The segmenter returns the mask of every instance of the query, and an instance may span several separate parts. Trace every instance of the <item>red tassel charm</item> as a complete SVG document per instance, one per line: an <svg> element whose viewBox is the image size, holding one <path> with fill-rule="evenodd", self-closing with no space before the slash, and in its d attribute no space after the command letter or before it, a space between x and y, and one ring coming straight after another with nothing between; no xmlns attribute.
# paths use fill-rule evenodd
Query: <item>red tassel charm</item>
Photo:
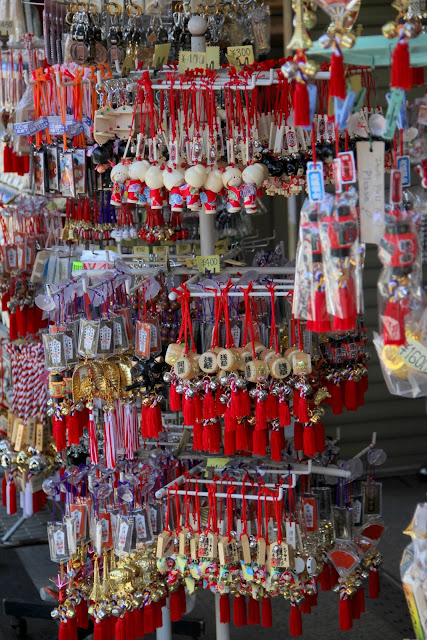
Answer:
<svg viewBox="0 0 427 640"><path fill-rule="evenodd" d="M322 421L314 424L315 439L315 443L316 453L320 453L324 452L326 447L325 436L325 432L324 427Z"/></svg>
<svg viewBox="0 0 427 640"><path fill-rule="evenodd" d="M136 609L134 613L135 615L135 635L138 640L142 640L145 636L144 627L144 608L140 608L142 609Z"/></svg>
<svg viewBox="0 0 427 640"><path fill-rule="evenodd" d="M176 392L177 381L173 381L170 387L169 394L169 407L170 411L181 411L182 405L182 396Z"/></svg>
<svg viewBox="0 0 427 640"><path fill-rule="evenodd" d="M342 54L339 50L335 49L332 54L331 59L330 72L329 93L329 97L336 97L344 100L346 96L346 89L344 67Z"/></svg>
<svg viewBox="0 0 427 640"><path fill-rule="evenodd" d="M279 401L279 409L278 414L280 426L283 427L289 426L291 423L291 419L289 407L284 394L281 394Z"/></svg>
<svg viewBox="0 0 427 640"><path fill-rule="evenodd" d="M181 616L185 615L187 609L185 588L183 584L180 584L178 591L180 599L181 605Z"/></svg>
<svg viewBox="0 0 427 640"><path fill-rule="evenodd" d="M189 426L193 426L194 422L195 422L194 418L193 405L193 397L190 397L185 393L182 399L182 405L183 419L184 425Z"/></svg>
<svg viewBox="0 0 427 640"><path fill-rule="evenodd" d="M299 413L299 408L300 394L299 389L295 388L294 387L293 394L293 400L292 413L294 417L298 419Z"/></svg>
<svg viewBox="0 0 427 640"><path fill-rule="evenodd" d="M253 450L254 455L262 456L266 456L267 454L268 434L268 430L266 429L261 430L255 429L253 433L252 452Z"/></svg>
<svg viewBox="0 0 427 640"><path fill-rule="evenodd" d="M235 626L239 627L247 625L247 619L246 602L245 597L238 595L234 596L233 611L233 621Z"/></svg>
<svg viewBox="0 0 427 640"><path fill-rule="evenodd" d="M282 459L282 445L284 441L283 427L279 428L274 428L271 432L270 440L271 454L271 459L279 463Z"/></svg>
<svg viewBox="0 0 427 640"><path fill-rule="evenodd" d="M68 440L68 445L79 445L80 437L80 420L78 412L74 411L73 413L66 416L66 424Z"/></svg>
<svg viewBox="0 0 427 640"><path fill-rule="evenodd" d="M203 400L203 420L207 420L216 418L215 399L214 395L213 395L212 391L208 390L204 395Z"/></svg>
<svg viewBox="0 0 427 640"><path fill-rule="evenodd" d="M324 289L322 290L316 290L314 294L310 297L309 304L309 308L311 311L312 318L307 320L306 326L307 330L319 333L327 333L331 331L331 320L327 310L326 297L326 293Z"/></svg>
<svg viewBox="0 0 427 640"><path fill-rule="evenodd" d="M402 301L389 301L386 306L383 319L383 336L385 345L391 345L402 346L406 344L405 325L405 319L410 310L408 305L402 303Z"/></svg>
<svg viewBox="0 0 427 640"><path fill-rule="evenodd" d="M7 484L6 475L3 475L1 488L2 494L2 506L5 507L6 507L7 503Z"/></svg>
<svg viewBox="0 0 427 640"><path fill-rule="evenodd" d="M307 127L311 126L309 103L309 96L306 84L301 82L296 82L293 96L294 114L294 125L297 126Z"/></svg>
<svg viewBox="0 0 427 640"><path fill-rule="evenodd" d="M359 601L359 609L361 614L366 612L365 605L365 595L363 586L358 589L357 593Z"/></svg>
<svg viewBox="0 0 427 640"><path fill-rule="evenodd" d="M153 604L150 603L144 607L143 617L144 619L144 634L146 634L154 632L156 628L155 621Z"/></svg>
<svg viewBox="0 0 427 640"><path fill-rule="evenodd" d="M245 422L241 421L237 422L235 434L236 450L243 451L248 449L248 437L246 429Z"/></svg>
<svg viewBox="0 0 427 640"><path fill-rule="evenodd" d="M268 597L263 597L261 606L262 628L272 628L272 612L271 599Z"/></svg>
<svg viewBox="0 0 427 640"><path fill-rule="evenodd" d="M267 419L265 401L257 399L256 403L255 416L255 421L256 429L259 430L263 429L267 429Z"/></svg>
<svg viewBox="0 0 427 640"><path fill-rule="evenodd" d="M236 417L243 417L251 415L251 403L248 391L245 387L245 389L241 390L239 394L239 415Z"/></svg>
<svg viewBox="0 0 427 640"><path fill-rule="evenodd" d="M16 312L10 312L9 317L9 337L11 342L12 342L18 339L18 333L16 317Z"/></svg>
<svg viewBox="0 0 427 640"><path fill-rule="evenodd" d="M236 436L235 429L233 430L229 428L225 428L224 433L224 455L229 456L236 454Z"/></svg>
<svg viewBox="0 0 427 640"><path fill-rule="evenodd" d="M306 614L311 614L311 603L310 598L308 594L305 594L304 599L301 604L299 608L300 608L301 613Z"/></svg>
<svg viewBox="0 0 427 640"><path fill-rule="evenodd" d="M134 621L133 610L128 610L125 615L126 629L126 640L136 640L135 631L135 626Z"/></svg>
<svg viewBox="0 0 427 640"><path fill-rule="evenodd" d="M248 625L256 625L260 624L260 611L259 604L258 600L254 599L253 597L249 597L248 612Z"/></svg>
<svg viewBox="0 0 427 640"><path fill-rule="evenodd" d="M360 610L358 592L357 590L353 595L351 599L351 608L352 616L353 620L357 620L360 619Z"/></svg>
<svg viewBox="0 0 427 640"><path fill-rule="evenodd" d="M333 415L340 415L343 410L343 405L342 394L341 389L339 384L335 384L332 380L328 384L328 391L331 396L329 403L332 409Z"/></svg>
<svg viewBox="0 0 427 640"><path fill-rule="evenodd" d="M316 456L316 449L315 432L313 424L309 424L304 427L303 436L303 451L305 456L310 458Z"/></svg>
<svg viewBox="0 0 427 640"><path fill-rule="evenodd" d="M358 407L357 400L357 393L356 382L353 377L351 377L345 381L344 403L347 411L356 411Z"/></svg>
<svg viewBox="0 0 427 640"><path fill-rule="evenodd" d="M106 640L105 628L105 624L106 620L103 620L98 622L94 620L93 630L94 628L93 639L96 640Z"/></svg>
<svg viewBox="0 0 427 640"><path fill-rule="evenodd" d="M291 601L291 606L289 624L289 629L291 637L298 637L302 635L302 618L300 609L297 604L296 605L292 599Z"/></svg>
<svg viewBox="0 0 427 640"><path fill-rule="evenodd" d="M86 600L82 599L80 603L76 607L76 618L78 627L83 629L87 629L89 625L88 608Z"/></svg>
<svg viewBox="0 0 427 640"><path fill-rule="evenodd" d="M410 56L408 43L405 39L401 39L397 43L392 55L391 82L391 87L407 90L412 89L412 75L410 67Z"/></svg>
<svg viewBox="0 0 427 640"><path fill-rule="evenodd" d="M221 427L219 421L215 420L210 422L208 426L208 446L207 451L211 453L220 453L221 441Z"/></svg>
<svg viewBox="0 0 427 640"><path fill-rule="evenodd" d="M88 428L89 438L89 450L91 462L93 464L99 464L99 456L97 438L96 433L96 429L92 412L91 412L89 416Z"/></svg>
<svg viewBox="0 0 427 640"><path fill-rule="evenodd" d="M127 628L126 621L124 617L119 617L116 622L115 629L115 635L114 633L115 640L127 640Z"/></svg>
<svg viewBox="0 0 427 640"><path fill-rule="evenodd" d="M3 157L3 169L4 173L8 173L13 171L13 149L7 143L4 148Z"/></svg>
<svg viewBox="0 0 427 640"><path fill-rule="evenodd" d="M204 428L201 422L196 422L193 427L193 449L196 451L202 451L203 449L203 436Z"/></svg>
<svg viewBox="0 0 427 640"><path fill-rule="evenodd" d="M172 622L177 622L181 619L182 615L181 610L181 599L178 591L173 591L170 596L170 616Z"/></svg>
<svg viewBox="0 0 427 640"><path fill-rule="evenodd" d="M346 631L351 629L353 625L351 602L346 593L345 592L345 586L341 586L340 589L339 614L339 625L341 631Z"/></svg>
<svg viewBox="0 0 427 640"><path fill-rule="evenodd" d="M274 420L278 418L278 410L279 412L278 403L279 405L278 397L269 392L266 401L266 415L268 420Z"/></svg>
<svg viewBox="0 0 427 640"><path fill-rule="evenodd" d="M378 568L376 563L373 561L369 573L369 599L378 599L380 591L380 584Z"/></svg>
<svg viewBox="0 0 427 640"><path fill-rule="evenodd" d="M322 570L318 577L318 582L320 585L322 591L330 591L331 589L331 574L329 566L330 565L326 562L325 562Z"/></svg>
<svg viewBox="0 0 427 640"><path fill-rule="evenodd" d="M57 448L58 452L59 452L66 448L66 440L65 421L62 417L58 418L57 416L52 416L52 432Z"/></svg>
<svg viewBox="0 0 427 640"><path fill-rule="evenodd" d="M294 425L294 447L295 451L302 451L303 449L303 425L299 422L295 422Z"/></svg>
<svg viewBox="0 0 427 640"><path fill-rule="evenodd" d="M231 614L230 599L229 594L220 594L220 623L225 624L229 623L231 619Z"/></svg>

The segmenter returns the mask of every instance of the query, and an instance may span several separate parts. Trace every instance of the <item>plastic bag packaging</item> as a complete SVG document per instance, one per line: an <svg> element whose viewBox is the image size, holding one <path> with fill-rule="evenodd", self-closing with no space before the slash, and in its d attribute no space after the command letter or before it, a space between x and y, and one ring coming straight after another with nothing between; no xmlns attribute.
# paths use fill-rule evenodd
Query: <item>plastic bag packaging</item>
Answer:
<svg viewBox="0 0 427 640"><path fill-rule="evenodd" d="M379 326L385 345L394 345L399 346L406 344L406 323L412 309L420 299L421 283L421 263L413 210L407 210L402 206L386 207L384 234L380 242L378 254L383 266L378 282Z"/></svg>
<svg viewBox="0 0 427 640"><path fill-rule="evenodd" d="M359 229L357 211L357 192L352 188L336 197L332 212L324 211L320 217L320 231L326 291L327 311L333 316L332 331L346 331L355 329L356 316L363 313L362 284L363 248L359 241Z"/></svg>
<svg viewBox="0 0 427 640"><path fill-rule="evenodd" d="M391 344L385 345L382 337L374 332L374 343L380 362L385 381L391 394L409 398L414 398L427 396L427 309L425 300L407 316L405 327L406 344L399 346Z"/></svg>
<svg viewBox="0 0 427 640"><path fill-rule="evenodd" d="M24 93L15 110L15 122L17 123L26 122L31 120L30 113L34 113L34 106L33 89L31 85L28 85ZM14 136L14 148L16 153L23 155L29 154L32 151L29 143L29 136L27 135Z"/></svg>
<svg viewBox="0 0 427 640"><path fill-rule="evenodd" d="M330 194L320 203L312 203L306 198L301 211L299 234L299 241L296 256L296 264L295 285L293 299L293 314L295 318L307 320L307 330L318 332L331 332L331 320L327 309L325 279L319 225L319 218L324 217L330 217L333 210L334 199Z"/></svg>
<svg viewBox="0 0 427 640"><path fill-rule="evenodd" d="M411 617L412 622L417 640L425 640L427 636L427 579L426 564L425 560L427 551L427 541L426 537L427 525L427 503L420 503L417 506L411 523L403 533L412 536L412 541L405 549L403 553L400 565L400 571L403 587Z"/></svg>

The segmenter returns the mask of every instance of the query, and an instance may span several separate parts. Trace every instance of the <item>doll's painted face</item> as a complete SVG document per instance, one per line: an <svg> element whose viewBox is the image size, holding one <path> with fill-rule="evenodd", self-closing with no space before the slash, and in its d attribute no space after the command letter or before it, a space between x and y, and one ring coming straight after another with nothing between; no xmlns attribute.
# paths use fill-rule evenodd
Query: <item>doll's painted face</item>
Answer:
<svg viewBox="0 0 427 640"><path fill-rule="evenodd" d="M241 186L242 182L241 177L237 176L235 177L231 177L228 182L228 186L231 187L237 187Z"/></svg>

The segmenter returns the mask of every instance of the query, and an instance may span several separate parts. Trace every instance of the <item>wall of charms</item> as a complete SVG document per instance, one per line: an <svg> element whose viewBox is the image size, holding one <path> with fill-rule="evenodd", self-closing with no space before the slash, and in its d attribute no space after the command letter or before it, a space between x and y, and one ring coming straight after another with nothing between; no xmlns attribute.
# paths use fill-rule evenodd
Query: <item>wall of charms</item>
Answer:
<svg viewBox="0 0 427 640"><path fill-rule="evenodd" d="M0 439L3 505L10 516L22 510L24 520L43 509L53 512L47 531L51 559L57 566L52 617L58 621L60 640L75 640L83 628L99 639L134 640L155 631L165 640L202 588L215 599L217 639L230 638L230 624L274 626L271 601L281 595L291 637L302 636L304 616L322 602L322 591L336 591L338 628L349 631L365 611L365 596L379 598L380 541L386 524L382 517L382 484L376 477L387 457L376 434L348 461L340 456L340 433L328 428L328 418L361 409L369 384L369 341L364 314L363 274L366 244L377 245L382 268L378 281L378 329L373 338L389 393L411 399L427 396L427 316L421 271L426 255L427 152L425 147L426 99L412 97L412 87L424 87L425 16L420 3L400 0L391 5L397 13L378 36L363 36L357 24L361 0L292 0L293 34L283 60L270 59L270 9L263 0L198 2L153 0L74 2L45 1L42 13L42 36L7 23L0 53L0 224L1 366ZM276 212L298 227L296 254L288 256L289 238L266 235L273 201ZM376 95L375 67L390 69L390 89L382 105ZM319 11L331 20L327 30L314 45L311 34Z"/></svg>

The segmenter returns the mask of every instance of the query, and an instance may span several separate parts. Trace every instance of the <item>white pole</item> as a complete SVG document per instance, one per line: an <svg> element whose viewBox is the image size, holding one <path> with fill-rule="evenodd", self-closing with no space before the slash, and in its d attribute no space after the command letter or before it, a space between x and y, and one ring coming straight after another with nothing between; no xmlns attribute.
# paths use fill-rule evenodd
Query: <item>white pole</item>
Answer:
<svg viewBox="0 0 427 640"><path fill-rule="evenodd" d="M288 226L288 258L291 259L295 258L296 254L296 245L297 223L297 199L296 195L293 195L288 198Z"/></svg>
<svg viewBox="0 0 427 640"><path fill-rule="evenodd" d="M229 623L220 623L220 594L216 593L215 596L215 608L216 630L216 640L230 640L230 632Z"/></svg>
<svg viewBox="0 0 427 640"><path fill-rule="evenodd" d="M156 640L172 640L172 631L170 615L170 597L168 597L166 604L162 609L162 627L156 629Z"/></svg>

